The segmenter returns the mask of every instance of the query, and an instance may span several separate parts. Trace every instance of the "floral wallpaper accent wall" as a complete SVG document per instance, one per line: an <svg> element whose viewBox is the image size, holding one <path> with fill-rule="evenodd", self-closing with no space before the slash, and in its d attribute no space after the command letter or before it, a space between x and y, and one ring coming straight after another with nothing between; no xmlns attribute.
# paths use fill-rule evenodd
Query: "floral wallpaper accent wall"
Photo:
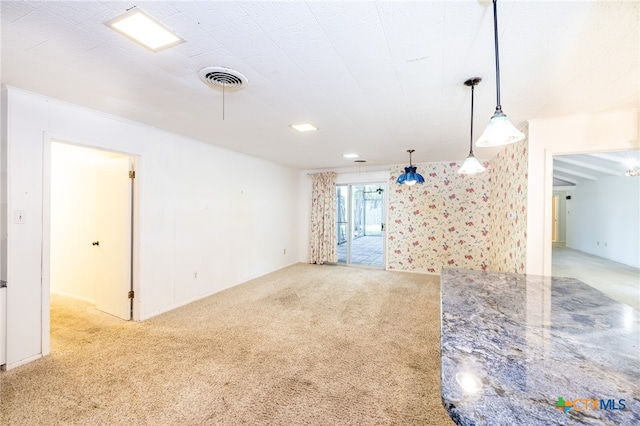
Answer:
<svg viewBox="0 0 640 426"><path fill-rule="evenodd" d="M438 273L445 268L489 269L490 197L490 173L486 172L475 175L459 175L457 172L462 163L426 163L416 164L418 171L425 179L425 184L410 186L397 184L396 179L403 171L403 166L392 167L389 188L389 216L387 222L387 269L422 272Z"/></svg>
<svg viewBox="0 0 640 426"><path fill-rule="evenodd" d="M490 237L490 254L489 269L493 271L502 272L525 273L526 259L528 170L528 140L523 141L506 147L491 160L492 172L492 182L490 190L491 208Z"/></svg>

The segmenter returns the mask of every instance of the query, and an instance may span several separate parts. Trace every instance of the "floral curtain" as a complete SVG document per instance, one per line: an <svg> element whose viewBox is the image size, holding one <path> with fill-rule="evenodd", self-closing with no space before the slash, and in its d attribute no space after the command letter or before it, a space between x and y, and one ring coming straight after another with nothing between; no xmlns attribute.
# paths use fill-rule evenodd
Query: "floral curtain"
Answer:
<svg viewBox="0 0 640 426"><path fill-rule="evenodd" d="M312 200L310 224L309 253L309 263L322 264L326 262L337 262L337 256L336 247L337 243L336 230L336 173L334 172L312 174Z"/></svg>

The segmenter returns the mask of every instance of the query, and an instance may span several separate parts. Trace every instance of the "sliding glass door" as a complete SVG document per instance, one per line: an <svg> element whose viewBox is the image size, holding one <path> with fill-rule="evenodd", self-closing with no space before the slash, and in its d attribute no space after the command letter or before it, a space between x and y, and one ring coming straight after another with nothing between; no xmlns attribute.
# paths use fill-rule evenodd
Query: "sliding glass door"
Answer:
<svg viewBox="0 0 640 426"><path fill-rule="evenodd" d="M385 183L337 185L337 247L339 263L352 264L381 268L385 268L384 251L385 244L384 231L384 198Z"/></svg>

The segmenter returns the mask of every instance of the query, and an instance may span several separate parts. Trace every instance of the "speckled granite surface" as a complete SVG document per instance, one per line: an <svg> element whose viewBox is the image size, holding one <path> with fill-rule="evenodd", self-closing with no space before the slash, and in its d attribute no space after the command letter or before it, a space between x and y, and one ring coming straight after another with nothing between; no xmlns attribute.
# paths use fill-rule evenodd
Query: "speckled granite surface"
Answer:
<svg viewBox="0 0 640 426"><path fill-rule="evenodd" d="M460 425L568 425L577 424L640 425L640 313L629 306L610 299L600 292L575 279L508 274L463 270L444 270L441 275L442 329L442 401L453 420ZM554 406L561 403L574 405L563 410Z"/></svg>

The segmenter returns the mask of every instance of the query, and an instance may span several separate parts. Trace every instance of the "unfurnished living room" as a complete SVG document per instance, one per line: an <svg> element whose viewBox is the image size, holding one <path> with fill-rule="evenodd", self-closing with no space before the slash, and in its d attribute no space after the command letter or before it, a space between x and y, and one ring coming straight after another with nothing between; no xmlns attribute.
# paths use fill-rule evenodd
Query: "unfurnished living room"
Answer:
<svg viewBox="0 0 640 426"><path fill-rule="evenodd" d="M640 4L637 0L532 1L502 0L410 1L0 1L0 425L383 425L623 425L640 424Z"/></svg>

